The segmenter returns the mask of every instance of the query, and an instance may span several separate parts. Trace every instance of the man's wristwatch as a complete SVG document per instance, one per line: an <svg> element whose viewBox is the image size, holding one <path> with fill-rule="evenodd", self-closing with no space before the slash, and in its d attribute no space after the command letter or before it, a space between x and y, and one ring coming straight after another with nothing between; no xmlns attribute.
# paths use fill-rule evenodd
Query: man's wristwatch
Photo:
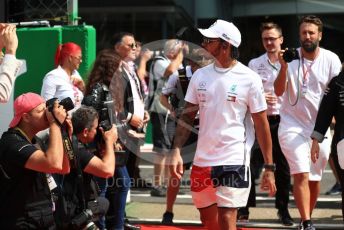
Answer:
<svg viewBox="0 0 344 230"><path fill-rule="evenodd" d="M276 170L276 165L274 164L264 164L263 167L264 169L270 171L275 172Z"/></svg>

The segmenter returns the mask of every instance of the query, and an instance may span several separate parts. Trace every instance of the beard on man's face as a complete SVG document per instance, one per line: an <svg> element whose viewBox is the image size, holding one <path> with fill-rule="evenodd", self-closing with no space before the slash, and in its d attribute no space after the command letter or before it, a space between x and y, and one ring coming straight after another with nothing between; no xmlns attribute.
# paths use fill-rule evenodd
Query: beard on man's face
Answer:
<svg viewBox="0 0 344 230"><path fill-rule="evenodd" d="M315 51L319 44L319 41L313 41L315 42L309 41L302 41L301 44L302 48L307 52L310 53Z"/></svg>

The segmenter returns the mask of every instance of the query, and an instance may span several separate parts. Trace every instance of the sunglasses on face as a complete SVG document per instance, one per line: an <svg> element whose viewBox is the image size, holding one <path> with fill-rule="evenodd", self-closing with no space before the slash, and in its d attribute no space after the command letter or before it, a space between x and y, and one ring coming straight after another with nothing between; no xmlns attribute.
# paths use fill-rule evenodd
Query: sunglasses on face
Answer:
<svg viewBox="0 0 344 230"><path fill-rule="evenodd" d="M130 43L132 44L126 44L132 49L137 48L137 44L135 43Z"/></svg>
<svg viewBox="0 0 344 230"><path fill-rule="evenodd" d="M269 42L267 41L274 42L279 38L282 36L280 36L278 37L268 37L262 38L264 42Z"/></svg>
<svg viewBox="0 0 344 230"><path fill-rule="evenodd" d="M204 37L203 39L203 43L205 44L209 44L213 42L217 42L221 40L219 39L213 39Z"/></svg>

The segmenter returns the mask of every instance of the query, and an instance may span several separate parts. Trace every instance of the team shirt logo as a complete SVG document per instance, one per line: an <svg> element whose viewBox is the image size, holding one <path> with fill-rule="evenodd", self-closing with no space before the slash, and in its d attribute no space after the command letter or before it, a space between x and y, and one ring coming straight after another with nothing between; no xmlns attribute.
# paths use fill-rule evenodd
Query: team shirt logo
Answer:
<svg viewBox="0 0 344 230"><path fill-rule="evenodd" d="M230 86L229 92L227 92L227 101L235 102L236 100L237 94L236 92L237 86L238 85L234 84Z"/></svg>

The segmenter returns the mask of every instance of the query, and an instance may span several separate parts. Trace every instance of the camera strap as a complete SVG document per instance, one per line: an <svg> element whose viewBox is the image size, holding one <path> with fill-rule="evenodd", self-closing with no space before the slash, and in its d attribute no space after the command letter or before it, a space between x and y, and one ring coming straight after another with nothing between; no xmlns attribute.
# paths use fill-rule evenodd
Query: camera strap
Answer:
<svg viewBox="0 0 344 230"><path fill-rule="evenodd" d="M298 62L298 66L297 77L295 81L292 80L292 79L290 75L288 70L287 73L287 79L288 77L287 86L287 93L288 101L291 106L295 106L298 102L300 98L300 82L299 84L300 78L300 68L301 62L299 58ZM293 90L293 81L295 86L295 82L296 84L295 88L296 92L295 93L296 97L295 102L292 102L291 99L290 90Z"/></svg>
<svg viewBox="0 0 344 230"><path fill-rule="evenodd" d="M87 209L87 203L85 199L85 194L83 185L84 185L83 179L83 175L82 170L80 164L79 157L78 153L79 155L78 141L76 136L74 135L72 135L72 146L74 154L75 165L75 169L77 174L77 176L76 180L80 198L80 204L82 209Z"/></svg>
<svg viewBox="0 0 344 230"><path fill-rule="evenodd" d="M61 128L64 122L63 120L63 123L60 123L58 119L56 117L53 111L51 111L51 113L55 121L58 125L60 128ZM66 118L65 117L65 119L66 119Z"/></svg>

